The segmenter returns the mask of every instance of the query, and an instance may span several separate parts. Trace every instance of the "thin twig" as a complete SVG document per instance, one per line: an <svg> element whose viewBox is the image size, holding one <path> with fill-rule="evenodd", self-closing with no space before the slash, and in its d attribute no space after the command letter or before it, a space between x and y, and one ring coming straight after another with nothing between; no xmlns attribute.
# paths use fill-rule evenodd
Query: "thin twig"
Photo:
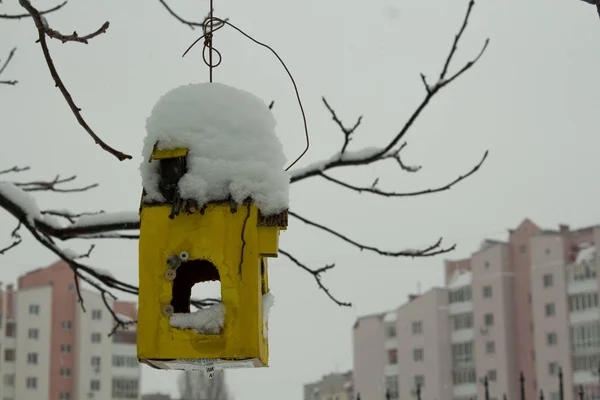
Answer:
<svg viewBox="0 0 600 400"><path fill-rule="evenodd" d="M336 112L333 109L328 103L325 97L321 97L323 102L331 114L334 121L340 128L344 135L344 142L340 153L343 154L346 150L349 143L352 139L352 135L360 125L362 121L363 115L359 116L355 124L351 128L347 128L343 123L337 116Z"/></svg>
<svg viewBox="0 0 600 400"><path fill-rule="evenodd" d="M294 257L289 253L283 249L279 248L279 253L285 256L291 260L294 264L312 275L316 281L320 289L322 289L328 297L338 305L349 307L353 305L351 303L345 302L340 301L333 296L330 292L323 284L321 280L321 274L335 267L335 264L330 264L323 267L315 270L311 269Z"/></svg>
<svg viewBox="0 0 600 400"><path fill-rule="evenodd" d="M6 60L2 65L0 68L0 75L3 75L2 74L8 65L11 61L17 49L16 47L10 51L8 56ZM0 83L10 85L14 85L19 82L15 80L1 80Z"/></svg>
<svg viewBox="0 0 600 400"><path fill-rule="evenodd" d="M10 15L6 14L0 14L0 19L17 19L17 20L29 17L31 17L31 14L27 13L23 14ZM40 11L39 12L40 15L44 15L58 10L65 6L67 3L67 1L64 1L64 2L56 6L46 10Z"/></svg>
<svg viewBox="0 0 600 400"><path fill-rule="evenodd" d="M203 23L201 23L190 21L184 19L172 10L168 4L163 0L159 0L159 1L165 8L169 13L171 15L175 18L180 22L188 26L192 29L195 29L195 27L203 27Z"/></svg>
<svg viewBox="0 0 600 400"><path fill-rule="evenodd" d="M4 170L0 170L0 175L4 174L13 173L17 173L24 172L30 170L30 167L28 166L22 167L14 166L12 167Z"/></svg>

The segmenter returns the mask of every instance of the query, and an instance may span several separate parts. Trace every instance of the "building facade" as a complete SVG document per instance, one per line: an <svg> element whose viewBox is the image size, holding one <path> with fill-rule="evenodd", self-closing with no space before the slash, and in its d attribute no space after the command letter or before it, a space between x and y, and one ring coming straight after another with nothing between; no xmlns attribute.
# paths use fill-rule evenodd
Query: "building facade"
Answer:
<svg viewBox="0 0 600 400"><path fill-rule="evenodd" d="M598 254L596 246L600 239L600 227L596 226L574 230L562 224L558 230L543 230L526 218L517 229L509 231L508 241L483 240L480 248L467 259L445 262L445 287L432 289L420 296L411 296L408 302L394 311L358 318L353 330L355 392L365 399L381 399L416 398L416 386L420 387L422 400L472 400L484 397L486 379L491 399L520 398L520 373L525 377L524 388L526 398L535 398L543 390L547 398L558 399L558 374L562 369L565 400L576 400L576 391L583 387L586 400L600 399L600 309L598 305Z"/></svg>
<svg viewBox="0 0 600 400"><path fill-rule="evenodd" d="M304 385L304 400L354 400L353 385L353 377L352 370L344 373L334 373L323 376L320 381Z"/></svg>
<svg viewBox="0 0 600 400"><path fill-rule="evenodd" d="M36 400L139 399L140 370L136 354L136 337L135 326L117 330L112 336L107 336L114 328L114 320L99 293L80 288L86 312L84 312L79 303L72 270L62 260L46 268L33 271L20 277L17 290L12 284L0 292L0 375L0 399L9 400L36 398ZM135 319L137 312L135 303L118 302L107 298L110 307L123 319Z"/></svg>

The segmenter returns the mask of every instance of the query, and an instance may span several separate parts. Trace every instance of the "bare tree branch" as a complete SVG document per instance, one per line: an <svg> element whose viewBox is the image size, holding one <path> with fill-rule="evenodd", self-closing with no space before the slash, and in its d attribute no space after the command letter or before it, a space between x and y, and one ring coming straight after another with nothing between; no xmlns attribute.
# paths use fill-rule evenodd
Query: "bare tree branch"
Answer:
<svg viewBox="0 0 600 400"><path fill-rule="evenodd" d="M486 151L481 159L467 174L461 175L451 182L443 186L412 192L396 192L384 191L377 188L378 179L375 181L371 187L362 187L350 184L335 178L334 178L327 174L321 172L320 176L331 182L360 193L364 192L386 197L409 197L430 194L448 190L458 183L466 179L478 171L488 156L488 151Z"/></svg>
<svg viewBox="0 0 600 400"><path fill-rule="evenodd" d="M8 56L5 62L0 67L0 77L12 59L17 48L15 47L10 51ZM0 84L15 85L19 82L15 80L0 80Z"/></svg>
<svg viewBox="0 0 600 400"><path fill-rule="evenodd" d="M449 252L455 249L456 245L446 248L441 248L442 237L435 243L424 249L412 250L390 251L382 250L375 246L365 245L355 241L340 233L326 226L307 219L291 211L287 211L289 215L296 218L305 223L328 233L356 247L362 251L365 250L371 251L383 256L390 257L409 257L413 258L418 257L429 257Z"/></svg>
<svg viewBox="0 0 600 400"><path fill-rule="evenodd" d="M38 33L38 40L42 48L43 53L51 75L77 120L84 129L102 149L111 154L121 161L133 158L129 155L121 152L113 148L107 144L95 133L82 116L81 110L74 102L70 93L65 86L60 77L52 59L50 53L46 39L46 36L58 39L64 42L69 41L74 41L88 44L88 40L104 32L108 29L109 23L107 22L99 29L95 32L81 37L75 32L71 35L64 35L50 28L44 18L36 8L32 6L29 0L19 0L19 3L27 10L34 20Z"/></svg>
<svg viewBox="0 0 600 400"><path fill-rule="evenodd" d="M10 15L6 14L0 14L0 19L13 19L17 20L29 17L31 17L31 14L27 13L25 14ZM40 15L44 15L58 10L64 7L67 3L67 1L64 1L64 2L56 6L46 10L42 11L39 12Z"/></svg>
<svg viewBox="0 0 600 400"><path fill-rule="evenodd" d="M24 172L30 170L30 168L29 166L23 167L14 166L12 167L4 170L0 170L0 175L11 173L17 173Z"/></svg>
<svg viewBox="0 0 600 400"><path fill-rule="evenodd" d="M320 289L322 289L328 297L338 305L348 307L352 305L351 303L345 302L340 301L333 296L330 292L323 284L321 280L321 275L325 272L335 267L335 264L330 264L323 267L315 270L311 269L301 262L294 257L289 253L283 249L279 248L279 253L285 256L289 259L296 265L312 275L316 281Z"/></svg>

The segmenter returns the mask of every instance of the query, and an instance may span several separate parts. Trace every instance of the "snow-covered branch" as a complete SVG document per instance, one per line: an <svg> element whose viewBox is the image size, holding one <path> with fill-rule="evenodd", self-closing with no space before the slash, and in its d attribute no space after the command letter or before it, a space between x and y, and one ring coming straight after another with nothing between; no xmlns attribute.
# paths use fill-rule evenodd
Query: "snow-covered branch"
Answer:
<svg viewBox="0 0 600 400"><path fill-rule="evenodd" d="M435 84L429 84L424 73L421 77L426 89L424 98L401 128L385 145L353 151L348 151L347 149L352 137L362 120L362 115L352 127L348 129L337 116L334 110L323 97L323 102L345 137L339 152L326 160L315 162L305 167L291 170L291 182L295 182L321 175L326 171L342 167L369 165L383 160L393 158L398 162L402 169L409 172L415 172L421 167L415 168L407 167L402 162L399 156L399 152L406 144L398 145L424 111L436 94L474 66L486 50L490 39L486 40L480 52L473 60L468 62L454 74L449 74L449 68L457 49L458 44L468 24L475 1L470 0L468 8L461 27L455 38L450 51L445 60L440 76ZM425 190L420 194L426 194Z"/></svg>
<svg viewBox="0 0 600 400"><path fill-rule="evenodd" d="M95 133L82 116L81 109L75 103L57 71L50 53L46 38L48 37L60 40L64 43L67 42L77 42L87 44L89 40L106 32L109 26L109 21L105 22L99 29L87 35L81 36L75 32L70 35L65 35L51 28L42 14L31 4L29 0L19 0L20 5L27 10L33 19L38 32L38 41L42 49L43 54L51 75L57 87L58 87L78 122L92 138L102 149L116 157L121 161L132 158L130 155L120 152L107 144Z"/></svg>

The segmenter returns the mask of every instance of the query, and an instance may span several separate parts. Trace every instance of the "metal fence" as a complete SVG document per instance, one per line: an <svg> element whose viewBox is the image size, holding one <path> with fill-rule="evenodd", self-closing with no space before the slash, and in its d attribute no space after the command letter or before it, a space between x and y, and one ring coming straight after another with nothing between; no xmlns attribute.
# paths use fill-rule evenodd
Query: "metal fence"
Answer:
<svg viewBox="0 0 600 400"><path fill-rule="evenodd" d="M557 388L550 391L555 394L558 388L558 400L564 400L565 396L565 390L563 380L563 372L560 368L557 377ZM586 395L583 385L579 385L573 389L575 395L574 400L582 400L586 399ZM520 384L520 395L518 400L526 400L525 389L525 375L521 372L519 380ZM488 377L486 376L483 381L484 391L484 400L490 400L490 390ZM540 400L552 400L549 393L545 393L543 388L536 397ZM416 397L417 400L422 400L422 389L420 385L417 385L416 389L413 393ZM394 400L399 398L398 395L394 396L388 391L386 391L385 398L387 400ZM587 399L600 399L600 392L595 392L592 397L587 397ZM507 395L505 392L502 396L502 400L509 400ZM598 386L600 386L600 368L596 372L599 378ZM361 400L361 396L358 392L355 400ZM363 399L367 400L371 399Z"/></svg>

